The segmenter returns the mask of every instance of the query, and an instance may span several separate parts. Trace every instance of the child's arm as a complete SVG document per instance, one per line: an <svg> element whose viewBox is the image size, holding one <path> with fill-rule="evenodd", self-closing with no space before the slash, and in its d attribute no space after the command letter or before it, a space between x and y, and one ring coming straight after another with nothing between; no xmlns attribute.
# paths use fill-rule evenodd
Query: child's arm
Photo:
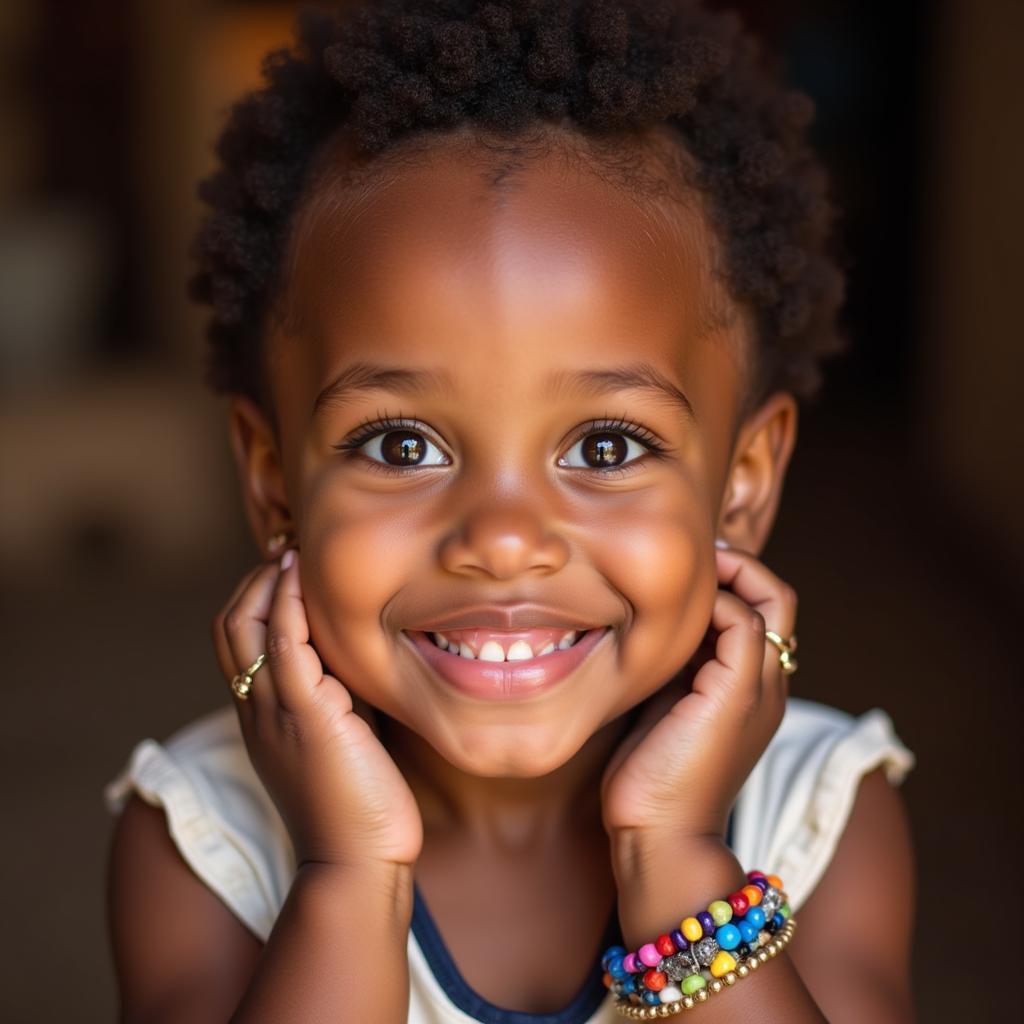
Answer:
<svg viewBox="0 0 1024 1024"><path fill-rule="evenodd" d="M169 837L163 812L133 796L116 826L111 858L109 919L121 998L121 1020L129 1024L219 1024L263 1021L370 1020L384 1024L405 1024L408 1011L407 937L412 908L412 872L405 866L391 865L392 870L338 869L310 866L300 869L265 948L185 864Z"/></svg>
<svg viewBox="0 0 1024 1024"><path fill-rule="evenodd" d="M219 664L226 679L265 651L268 661L254 676L250 695L236 704L248 755L288 829L298 867L288 895L264 949L189 869L169 839L163 815L135 798L118 823L111 860L110 918L125 1020L157 1024L250 1024L254 1022L366 1020L381 1024L406 1024L409 998L407 946L413 903L412 869L422 844L422 825L415 799L370 722L356 712L351 694L339 680L325 673L310 640L295 552L287 552L280 566L266 565L246 576L215 620L213 630Z"/></svg>

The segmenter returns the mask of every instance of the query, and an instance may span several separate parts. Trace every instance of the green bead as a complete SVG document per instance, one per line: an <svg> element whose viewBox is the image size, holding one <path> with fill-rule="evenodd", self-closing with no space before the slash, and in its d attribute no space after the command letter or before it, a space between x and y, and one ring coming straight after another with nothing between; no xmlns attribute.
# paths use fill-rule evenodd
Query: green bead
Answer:
<svg viewBox="0 0 1024 1024"><path fill-rule="evenodd" d="M779 908L779 912L783 915L783 918L788 920L791 915L791 910L790 905L786 902Z"/></svg>
<svg viewBox="0 0 1024 1024"><path fill-rule="evenodd" d="M731 921L733 914L732 906L727 902L722 900L718 900L711 903L707 908L717 926L721 926Z"/></svg>
<svg viewBox="0 0 1024 1024"><path fill-rule="evenodd" d="M683 979L681 984L682 992L686 995L692 994L698 990L706 987L707 983L703 976L699 974L694 974Z"/></svg>

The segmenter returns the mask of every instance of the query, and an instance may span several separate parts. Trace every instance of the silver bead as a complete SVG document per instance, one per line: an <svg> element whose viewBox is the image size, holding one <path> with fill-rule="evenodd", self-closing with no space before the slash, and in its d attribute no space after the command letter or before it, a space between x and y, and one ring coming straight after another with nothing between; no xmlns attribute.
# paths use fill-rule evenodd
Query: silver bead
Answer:
<svg viewBox="0 0 1024 1024"><path fill-rule="evenodd" d="M760 905L765 915L766 920L770 920L782 905L783 901L779 890L775 887L769 886L764 894Z"/></svg>
<svg viewBox="0 0 1024 1024"><path fill-rule="evenodd" d="M713 961L720 949L719 945L715 939L710 936L706 936L701 939L691 948L699 963L703 966L709 966Z"/></svg>
<svg viewBox="0 0 1024 1024"><path fill-rule="evenodd" d="M697 970L686 953L677 953L662 960L659 965L659 969L674 981L680 981Z"/></svg>

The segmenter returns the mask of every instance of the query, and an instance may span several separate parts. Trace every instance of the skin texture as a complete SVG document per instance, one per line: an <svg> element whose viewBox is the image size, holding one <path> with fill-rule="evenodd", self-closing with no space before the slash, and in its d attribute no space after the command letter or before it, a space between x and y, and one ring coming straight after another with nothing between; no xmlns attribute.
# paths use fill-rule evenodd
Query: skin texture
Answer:
<svg viewBox="0 0 1024 1024"><path fill-rule="evenodd" d="M746 322L738 310L728 317L715 272L716 249L695 199L639 197L568 148L506 164L457 137L342 187L326 172L296 225L287 282L266 351L274 410L235 398L229 426L249 518L260 547L280 529L295 529L300 556L285 573L272 563L246 576L213 626L225 678L266 649L270 660L239 713L250 756L289 825L300 864L409 864L464 976L483 996L506 1008L551 1012L568 1002L590 968L609 909L618 895L624 927L647 928L641 861L700 850L725 886L743 884L721 838L735 794L780 722L788 685L763 629L795 632L796 594L756 559L771 528L796 435L796 401L783 392L745 410ZM792 1020L907 1020L912 858L900 797L877 772L866 778L839 852L800 916L800 929L773 981L748 980L704 1016L741 1013L769 991ZM112 921L126 1006L153 1007L157 992L190 992L205 1015L145 1019L224 1020L259 964L259 946L177 860L158 813L133 801L119 827L112 872ZM442 612L472 603L522 601L568 609L612 633L577 672L547 694L509 703L467 700L434 677L401 633ZM215 919L221 957L231 961L217 976L134 963L147 912L163 897L129 868L137 846L181 894L180 924ZM434 464L387 475L364 454L333 447L382 414L413 419ZM583 466L580 441L615 417L644 426L667 450L658 458L631 439L628 471L611 476ZM635 387L596 394L565 386L564 374L644 362L685 393L692 411ZM370 363L449 374L414 390L378 389L316 402L344 369ZM501 967L478 940L497 920L515 921ZM566 957L553 964L545 940L554 933L563 939ZM659 166L658 139L650 140L651 171ZM716 553L716 535L733 547Z"/></svg>

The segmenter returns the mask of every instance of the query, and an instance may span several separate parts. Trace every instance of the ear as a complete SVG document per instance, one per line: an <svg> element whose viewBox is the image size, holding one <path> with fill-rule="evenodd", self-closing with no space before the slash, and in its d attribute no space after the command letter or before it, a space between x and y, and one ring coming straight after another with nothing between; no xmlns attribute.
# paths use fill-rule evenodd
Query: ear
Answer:
<svg viewBox="0 0 1024 1024"><path fill-rule="evenodd" d="M276 432L266 414L247 396L235 395L230 400L228 414L229 439L236 463L246 513L253 536L262 553L270 551L269 540L281 531L294 532L295 528L288 504Z"/></svg>
<svg viewBox="0 0 1024 1024"><path fill-rule="evenodd" d="M784 477L797 437L798 407L795 399L789 392L777 392L768 398L743 424L738 434L719 518L717 535L733 546L758 555L767 541L781 497Z"/></svg>

